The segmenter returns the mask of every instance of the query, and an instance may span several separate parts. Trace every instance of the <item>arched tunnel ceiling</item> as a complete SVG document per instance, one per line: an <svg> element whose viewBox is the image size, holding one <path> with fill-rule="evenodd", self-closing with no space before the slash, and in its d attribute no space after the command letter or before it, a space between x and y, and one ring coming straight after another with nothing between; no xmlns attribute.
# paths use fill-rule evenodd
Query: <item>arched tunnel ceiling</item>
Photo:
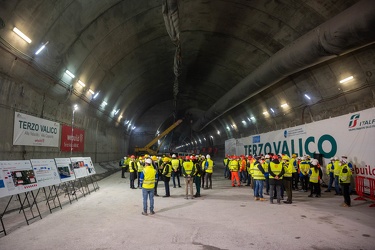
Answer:
<svg viewBox="0 0 375 250"><path fill-rule="evenodd" d="M178 26L182 60L181 73L178 79L178 92L175 110L176 119L189 113L194 122L202 117L209 108L218 101L236 85L275 55L279 51L292 44L299 38L360 2L356 0L328 0L324 1L306 0L266 0L188 0L108 0L104 1L88 0L0 0L0 17L6 25L0 30L1 50L8 52L8 57L4 57L0 65L2 73L14 75L21 79L27 79L37 89L58 99L66 99L67 90L74 89L73 93L97 108L104 100L108 105L100 109L113 117L113 110L119 109L117 116L122 115L121 123L130 120L134 124L151 108L174 98L173 90L175 78L173 70L175 47L167 31L162 11L163 3L173 4L178 2ZM37 77L32 80L24 68L30 66L53 80L41 82ZM265 94L261 94L234 110L239 114L247 111L246 105L263 107L259 100ZM323 65L307 72L312 85L317 83L316 76L329 69ZM30 44L22 40L12 31L15 26L33 40ZM327 88L320 95L334 96L336 88ZM35 51L47 41L46 48L41 54L35 56ZM93 99L89 89L100 93L97 98ZM76 75L73 79L66 76L66 69ZM333 77L340 77L343 70L331 73ZM212 126L225 126L221 120ZM78 83L78 79L87 85L83 88ZM375 5L370 1L361 1L368 5ZM258 86L259 93L265 86ZM14 62L14 56L22 60ZM369 45L370 41L365 41L363 45ZM182 135L179 140L183 140L186 135ZM359 71L367 72L363 67ZM373 30L369 37L374 37ZM293 81L299 81L297 76ZM294 93L299 91L290 89ZM349 57L348 64L352 63Z"/></svg>

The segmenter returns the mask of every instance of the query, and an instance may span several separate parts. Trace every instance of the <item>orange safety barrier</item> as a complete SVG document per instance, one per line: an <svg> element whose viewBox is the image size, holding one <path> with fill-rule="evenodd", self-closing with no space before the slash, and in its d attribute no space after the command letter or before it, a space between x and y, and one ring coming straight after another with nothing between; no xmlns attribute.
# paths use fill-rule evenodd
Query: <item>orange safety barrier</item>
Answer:
<svg viewBox="0 0 375 250"><path fill-rule="evenodd" d="M375 179L362 176L356 176L356 189L357 195L360 197L353 199L356 200L363 200L370 199L374 201L375 201ZM375 204L371 204L370 207L375 207Z"/></svg>

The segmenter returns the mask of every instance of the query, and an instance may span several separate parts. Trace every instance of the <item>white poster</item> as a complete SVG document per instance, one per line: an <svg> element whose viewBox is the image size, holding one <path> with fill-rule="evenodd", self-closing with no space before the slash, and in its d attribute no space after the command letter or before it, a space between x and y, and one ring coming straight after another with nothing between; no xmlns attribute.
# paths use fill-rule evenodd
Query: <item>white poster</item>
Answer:
<svg viewBox="0 0 375 250"><path fill-rule="evenodd" d="M43 146L54 147L58 147L59 143L60 125L59 123L39 118L21 113L15 112L14 124L13 145Z"/></svg>
<svg viewBox="0 0 375 250"><path fill-rule="evenodd" d="M91 157L83 157L84 165L87 167L88 175L92 175L96 174L96 172L94 166L92 162Z"/></svg>
<svg viewBox="0 0 375 250"><path fill-rule="evenodd" d="M49 186L56 185L60 183L60 179L55 163L56 162L52 159L31 159L31 162L39 187L44 187Z"/></svg>
<svg viewBox="0 0 375 250"><path fill-rule="evenodd" d="M0 161L0 165L1 177L3 180L4 189L0 193L1 197L5 196L18 194L38 189L39 188L35 174L32 168L31 162L28 160L21 161Z"/></svg>
<svg viewBox="0 0 375 250"><path fill-rule="evenodd" d="M61 181L61 182L65 182L75 180L75 176L72 164L70 158L55 158L55 161L57 168Z"/></svg>
<svg viewBox="0 0 375 250"><path fill-rule="evenodd" d="M236 143L235 149L229 147L234 147L234 143L226 143L225 153L236 152L240 155L243 154L264 155L270 152L278 154L286 154L290 155L295 153L301 156L307 154L313 157L316 154L322 154L327 164L329 158L337 156L339 158L344 155L348 157L348 159L354 166L354 170L355 174L374 178L375 176L375 114L375 108L374 108L338 117L311 123L295 127L237 139L243 146Z"/></svg>
<svg viewBox="0 0 375 250"><path fill-rule="evenodd" d="M77 178L87 177L88 175L88 173L87 166L85 166L84 159L83 157L73 157L71 158L70 158L75 175L76 178L79 179Z"/></svg>

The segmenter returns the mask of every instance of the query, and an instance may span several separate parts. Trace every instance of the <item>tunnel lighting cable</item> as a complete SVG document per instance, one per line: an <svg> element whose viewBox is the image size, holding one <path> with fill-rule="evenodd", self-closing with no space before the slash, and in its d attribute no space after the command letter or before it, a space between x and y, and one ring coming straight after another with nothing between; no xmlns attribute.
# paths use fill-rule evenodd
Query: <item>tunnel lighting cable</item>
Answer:
<svg viewBox="0 0 375 250"><path fill-rule="evenodd" d="M22 32L16 27L14 27L13 30L15 33L23 39L30 44L32 41L31 39Z"/></svg>
<svg viewBox="0 0 375 250"><path fill-rule="evenodd" d="M44 49L49 42L48 40L47 42L40 47L36 52L35 55L38 55L43 49L44 51Z"/></svg>
<svg viewBox="0 0 375 250"><path fill-rule="evenodd" d="M353 79L353 76L350 76L346 78L341 80L340 83L344 83Z"/></svg>

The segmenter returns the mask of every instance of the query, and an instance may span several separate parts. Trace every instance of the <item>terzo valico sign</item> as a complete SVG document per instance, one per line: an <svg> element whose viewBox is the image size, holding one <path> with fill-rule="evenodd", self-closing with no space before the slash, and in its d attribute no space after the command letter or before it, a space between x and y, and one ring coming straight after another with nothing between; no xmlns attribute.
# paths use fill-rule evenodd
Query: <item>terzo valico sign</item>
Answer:
<svg viewBox="0 0 375 250"><path fill-rule="evenodd" d="M226 141L226 154L230 154L234 152L240 154L264 155L271 152L278 154L286 154L290 155L295 153L301 156L307 154L311 156L315 154L322 154L326 162L330 158L335 156L340 157L346 155L355 167L355 174L374 177L375 173L375 144L374 140L375 136L375 108L358 112L307 124L290 128L242 138L233 139Z"/></svg>
<svg viewBox="0 0 375 250"><path fill-rule="evenodd" d="M58 123L36 117L17 112L15 112L14 125L13 141L13 145L41 146L58 147L60 130L60 124Z"/></svg>

